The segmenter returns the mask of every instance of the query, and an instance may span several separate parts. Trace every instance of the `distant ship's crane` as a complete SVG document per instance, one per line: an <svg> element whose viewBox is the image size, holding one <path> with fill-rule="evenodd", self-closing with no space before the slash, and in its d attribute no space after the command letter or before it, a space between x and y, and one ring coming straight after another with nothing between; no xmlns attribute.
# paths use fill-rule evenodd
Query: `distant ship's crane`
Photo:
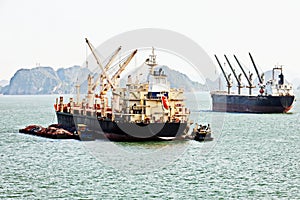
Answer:
<svg viewBox="0 0 300 200"><path fill-rule="evenodd" d="M230 94L230 89L232 86L232 84L228 75L228 78L219 60L217 56L215 54L215 57L221 69L225 79L227 83L228 92L227 90L228 94Z"/></svg>
<svg viewBox="0 0 300 200"><path fill-rule="evenodd" d="M255 63L251 54L249 53L250 58L253 64L255 70L257 74L259 81L260 93L263 94L264 92L264 90L265 86L263 82L264 82L263 78L264 74L263 73L260 77L260 75L257 68Z"/></svg>
<svg viewBox="0 0 300 200"><path fill-rule="evenodd" d="M241 75L237 76L237 74L236 74L234 69L233 68L226 55L224 55L225 58L230 67L230 68L234 75L238 84L238 94L242 93L241 92L241 88L243 88L241 81Z"/></svg>
<svg viewBox="0 0 300 200"><path fill-rule="evenodd" d="M255 87L253 84L252 79L252 74L253 76L252 72L249 77L247 75L240 63L236 56L234 54L234 57L236 61L241 69L248 82L248 86L247 86L249 89L249 95L253 94L252 93L252 88L256 88Z"/></svg>

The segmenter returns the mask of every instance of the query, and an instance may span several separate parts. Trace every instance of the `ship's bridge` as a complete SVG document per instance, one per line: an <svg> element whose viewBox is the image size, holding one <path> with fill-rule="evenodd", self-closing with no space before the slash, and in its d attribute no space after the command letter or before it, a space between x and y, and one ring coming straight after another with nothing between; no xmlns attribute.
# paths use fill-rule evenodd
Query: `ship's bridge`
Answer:
<svg viewBox="0 0 300 200"><path fill-rule="evenodd" d="M168 91L170 90L170 86L167 80L167 76L165 75L163 70L161 69L163 68L159 68L157 71L153 71L153 74L150 74L149 77L149 91L154 92L164 91Z"/></svg>
<svg viewBox="0 0 300 200"><path fill-rule="evenodd" d="M167 75L165 73L162 68L162 66L154 66L156 67L152 67L150 74L149 72L148 80L149 86L148 90L149 94L153 94L149 96L157 96L158 94L162 94L167 97L170 90L170 85L167 79Z"/></svg>
<svg viewBox="0 0 300 200"><path fill-rule="evenodd" d="M293 93L293 89L292 85L288 83L280 84L276 83L276 81L272 80L271 80L266 83L265 93L266 95L279 96L289 96L294 95Z"/></svg>
<svg viewBox="0 0 300 200"><path fill-rule="evenodd" d="M274 67L272 73L272 79L267 82L265 88L265 95L280 96L289 96L294 95L293 92L293 88L291 84L289 83L285 83L284 75L282 73L282 67ZM280 70L280 74L278 76L278 80L275 79L275 70Z"/></svg>

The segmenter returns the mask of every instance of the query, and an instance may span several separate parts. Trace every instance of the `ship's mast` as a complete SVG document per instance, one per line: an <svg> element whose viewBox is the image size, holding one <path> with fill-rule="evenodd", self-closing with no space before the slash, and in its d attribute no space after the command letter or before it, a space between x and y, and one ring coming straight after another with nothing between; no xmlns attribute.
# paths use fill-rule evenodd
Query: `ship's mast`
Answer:
<svg viewBox="0 0 300 200"><path fill-rule="evenodd" d="M255 87L250 79L247 75L240 63L236 56L234 54L234 57L236 61L241 69L248 82L249 85L247 86L249 89L249 95L253 94L252 93L252 88L256 88ZM252 76L251 74L250 76Z"/></svg>
<svg viewBox="0 0 300 200"><path fill-rule="evenodd" d="M75 86L76 88L76 105L78 106L80 103L80 85L78 80L77 78L77 82Z"/></svg>
<svg viewBox="0 0 300 200"><path fill-rule="evenodd" d="M224 55L226 60L230 67L237 81L238 85L238 93L239 95L241 91L241 87L242 89L243 87L241 83L241 80L240 79L241 75L238 76L240 77L237 76L234 69L233 68L226 55Z"/></svg>
<svg viewBox="0 0 300 200"><path fill-rule="evenodd" d="M157 65L156 60L156 56L154 52L154 47L152 47L152 55L149 55L149 58L145 61L148 66L149 64L150 68L150 74L153 74L154 72L154 66L155 66Z"/></svg>
<svg viewBox="0 0 300 200"><path fill-rule="evenodd" d="M94 83L93 84L94 78L95 77L89 74L88 77L88 93L86 97L87 98L87 102L89 107L92 107L94 99L94 92L92 88L92 87Z"/></svg>
<svg viewBox="0 0 300 200"><path fill-rule="evenodd" d="M230 89L232 86L232 85L228 77L227 77L225 72L222 66L219 61L218 57L215 55L215 57L218 63L225 78L226 82L227 82L228 94L230 94Z"/></svg>

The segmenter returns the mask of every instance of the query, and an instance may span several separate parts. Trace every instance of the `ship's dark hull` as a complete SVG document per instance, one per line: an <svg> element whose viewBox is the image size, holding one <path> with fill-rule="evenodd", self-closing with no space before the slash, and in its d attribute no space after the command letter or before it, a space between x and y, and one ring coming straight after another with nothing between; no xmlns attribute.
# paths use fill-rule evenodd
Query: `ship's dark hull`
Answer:
<svg viewBox="0 0 300 200"><path fill-rule="evenodd" d="M159 140L167 140L171 139L178 138L188 131L187 122L181 123L172 122L160 123L159 122L144 124L146 123L138 123L120 122L112 121L108 119L98 119L94 116L80 115L75 115L67 113L61 112L57 112L58 123L63 125L66 129L71 129L79 124L85 124L89 130L91 130L96 134L96 138L106 138L113 141L136 141Z"/></svg>
<svg viewBox="0 0 300 200"><path fill-rule="evenodd" d="M212 100L212 111L231 112L254 113L285 113L289 111L292 107L294 100L295 96L254 96L240 95L218 94L211 94Z"/></svg>

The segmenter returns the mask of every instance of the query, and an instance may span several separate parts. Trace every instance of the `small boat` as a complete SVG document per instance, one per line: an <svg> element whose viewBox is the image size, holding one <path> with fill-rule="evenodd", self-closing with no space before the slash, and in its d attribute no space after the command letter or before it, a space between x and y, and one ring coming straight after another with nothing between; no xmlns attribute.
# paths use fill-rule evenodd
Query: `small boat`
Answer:
<svg viewBox="0 0 300 200"><path fill-rule="evenodd" d="M206 125L201 125L200 123L199 127L197 123L196 123L194 128L192 134L191 134L194 140L199 141L212 141L213 139L211 135L211 130L210 125L209 123L206 127Z"/></svg>

